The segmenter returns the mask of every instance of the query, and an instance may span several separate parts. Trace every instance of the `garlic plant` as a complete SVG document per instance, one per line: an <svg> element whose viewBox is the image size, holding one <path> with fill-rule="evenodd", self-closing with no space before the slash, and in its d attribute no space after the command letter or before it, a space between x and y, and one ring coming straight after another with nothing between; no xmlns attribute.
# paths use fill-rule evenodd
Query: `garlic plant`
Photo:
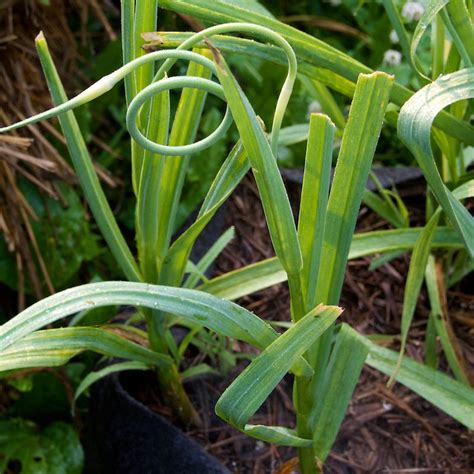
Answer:
<svg viewBox="0 0 474 474"><path fill-rule="evenodd" d="M263 351L221 395L216 407L217 414L238 429L257 439L298 448L301 473L316 473L329 454L363 366L367 364L398 380L472 429L474 425L474 392L469 386L403 355L403 349L431 248L473 251L474 220L458 200L473 195L472 180L454 192L449 190L440 177L431 153L430 134L433 122L439 132L467 144L474 144L473 128L460 117L441 110L456 100L473 97L474 71L468 68L441 78L411 97L400 112L399 137L412 149L440 206L425 228L400 228L354 235L355 224L384 118L394 125L394 115L385 113L390 100L401 107L413 94L384 73L372 71L337 50L270 17L219 0L161 1L160 6L218 24L195 34L161 33L156 36L165 49L145 55L140 47L140 33L156 29L156 2L122 0L122 34L124 65L68 101L42 34L35 41L55 107L34 117L0 129L0 134L58 115L81 186L101 232L128 281L95 283L66 290L36 303L0 327L0 371L64 364L84 349L137 362L155 369L164 398L182 422L199 424L199 417L183 388L178 362L172 356L170 328L177 323L190 328L205 327L219 334L246 342ZM223 275L189 289L182 287L187 263L196 238L250 169L255 177L276 257ZM347 260L365 255L413 250L414 265L410 268L408 294L402 326L403 345L399 354L381 347L337 319L342 310L338 307ZM126 87L127 127L131 136L131 173L136 200L137 261L117 225L96 175L73 110L108 91L123 79ZM311 114L307 136L308 141L299 219L296 225L277 163L278 145L285 142L280 126L298 73L352 97L349 116L344 127L333 183L329 186L335 125L325 114ZM240 137L219 170L194 223L172 243L171 238L188 160L223 136L233 120ZM277 101L269 135L226 63L225 56L232 53L249 54L288 66L288 74ZM138 345L126 336L134 327L123 325L119 336L109 326L42 328L86 309L115 304L133 305L142 310L147 322L149 348ZM258 316L229 301L287 279L290 287L292 325L281 335ZM289 370L295 376L294 405L298 421L295 427L252 425L251 417ZM209 136L194 143L207 93L224 100L228 108L220 126ZM171 130L169 91L183 89ZM177 60L189 61L187 76L171 76L171 68ZM448 225L438 225L442 211L449 218ZM228 35L240 32L253 40Z"/></svg>

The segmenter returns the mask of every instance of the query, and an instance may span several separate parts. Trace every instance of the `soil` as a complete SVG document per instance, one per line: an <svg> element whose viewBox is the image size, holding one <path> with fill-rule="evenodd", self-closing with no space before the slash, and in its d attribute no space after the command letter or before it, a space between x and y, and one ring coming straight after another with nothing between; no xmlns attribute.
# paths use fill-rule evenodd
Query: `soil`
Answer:
<svg viewBox="0 0 474 474"><path fill-rule="evenodd" d="M85 61L78 50L98 45L105 36L110 40L116 37L99 2L95 0L53 0L46 2L10 0L0 2L0 123L4 125L13 123L51 107L51 99L35 48L34 39L41 29L46 38L60 76L69 95L74 95L83 89L90 81L82 72ZM50 197L67 206L67 200L61 189L61 183L75 184L77 179L69 161L63 157L57 148L57 141L64 143L64 139L49 120L0 137L0 231L10 252L14 253L18 278L16 294L12 294L5 286L0 285L0 291L9 292L4 299L9 304L4 309L13 315L28 306L28 293L32 293L36 301L56 291L31 225L38 219L34 208L25 196L21 181L26 180L32 184L42 198ZM106 169L95 162L97 174L106 187L114 187L118 184ZM87 26L89 17L95 17L102 25L102 33L88 33ZM72 18L76 26L73 30L69 23ZM98 138L94 137L92 141L97 145Z"/></svg>
<svg viewBox="0 0 474 474"><path fill-rule="evenodd" d="M474 472L474 434L417 395L398 383L390 390L385 386L387 377L373 369L366 367L363 371L334 447L325 466L325 473L391 472L468 473ZM235 473L288 473L296 471L296 451L292 448L272 446L249 438L222 422L214 415L213 406L219 395L243 368L242 362L227 377L204 379L191 384L189 388L204 421L204 429L188 432ZM341 302L344 320L364 334L396 335L400 333L400 317L403 300L403 290L410 257L406 255L373 270L368 270L372 258L363 258L351 261L347 269ZM216 264L216 273L220 274L272 256L271 245L257 191L252 178L248 175L228 202L227 224L235 226L236 236L220 256ZM472 286L472 274L446 293L457 340L468 364L472 367L474 360L474 329L468 316L474 309L474 296L466 291ZM241 299L238 303L267 319L289 321L287 284L281 284ZM252 422L294 426L295 418L291 400L292 378L287 376L256 415ZM423 289L409 336L407 354L421 362L429 305ZM421 205L424 186L420 181L398 188L409 209L414 224L423 222L424 210ZM386 228L386 223L362 206L357 225L357 232ZM145 387L136 394L150 406L163 414L163 410L150 379L140 386ZM290 183L288 189L293 202L298 202L299 187ZM447 365L441 355L441 367L449 372ZM396 336L390 347L397 349ZM237 350L249 351L248 347L241 346Z"/></svg>

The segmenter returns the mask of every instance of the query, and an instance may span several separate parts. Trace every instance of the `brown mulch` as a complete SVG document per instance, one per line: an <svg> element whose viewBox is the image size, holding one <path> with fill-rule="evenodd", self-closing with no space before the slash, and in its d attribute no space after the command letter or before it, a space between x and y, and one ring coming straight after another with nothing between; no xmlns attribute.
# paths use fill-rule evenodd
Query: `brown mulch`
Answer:
<svg viewBox="0 0 474 474"><path fill-rule="evenodd" d="M390 391L386 386L387 377L373 369L366 367L363 371L336 442L325 467L326 473L367 472L474 472L474 434L420 397L398 383ZM363 258L351 261L348 266L340 305L345 308L344 319L362 333L396 335L400 333L400 320L409 256L403 256L373 271L369 270L370 258ZM253 179L248 176L230 199L227 223L236 227L236 237L223 252L217 263L217 273L223 273L272 256L270 241ZM212 416L207 420L208 431L197 436L210 451L228 465L234 473L292 472L296 451L289 448L271 446L265 443L250 440L235 430L228 428ZM287 284L281 284L242 299L238 302L266 319L289 320ZM294 416L291 400L292 378L288 376L261 409L256 420L260 423L294 426ZM459 290L448 291L448 300L453 313L460 315L454 324L455 333L468 361L473 363L474 329L461 321L474 309L474 298L462 290L462 284ZM407 354L422 361L425 330L429 308L424 290L418 303L408 342ZM408 204L413 223L422 222L424 212L419 203L423 186L412 185L406 189L400 188L400 193ZM386 227L385 223L363 206L360 212L357 231L367 231ZM208 394L214 394L211 399L218 396L229 382L207 382L204 399L213 411ZM289 185L290 195L297 199L298 189L293 185ZM446 369L446 363L442 359L442 367Z"/></svg>
<svg viewBox="0 0 474 474"><path fill-rule="evenodd" d="M80 68L81 60L78 44L84 46L92 41L87 30L88 17L95 16L101 24L106 37L112 40L116 37L102 8L113 8L109 2L105 5L97 0L51 0L50 6L35 0L5 0L0 3L0 117L1 126L14 123L51 107L50 96L36 52L34 39L41 30L44 34L67 92L74 93L81 89L77 82L89 82L82 77ZM67 158L62 156L53 144L55 140L66 143L51 121L46 121L0 136L0 232L4 235L8 250L15 253L18 278L17 310L25 309L25 288L29 286L36 300L55 292L31 225L38 217L26 198L19 184L21 178L30 181L43 196L56 199L66 207L67 203L61 193L59 183L76 183L75 174ZM96 165L97 172L103 181L112 187L115 183L107 171ZM77 31L73 31L70 24L72 19L78 24Z"/></svg>

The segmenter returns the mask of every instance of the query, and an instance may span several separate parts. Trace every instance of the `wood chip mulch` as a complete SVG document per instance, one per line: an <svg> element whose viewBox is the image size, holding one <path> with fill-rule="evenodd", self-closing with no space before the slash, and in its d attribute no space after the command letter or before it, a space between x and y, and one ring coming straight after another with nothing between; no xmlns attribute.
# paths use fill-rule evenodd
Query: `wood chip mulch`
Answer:
<svg viewBox="0 0 474 474"><path fill-rule="evenodd" d="M397 473L474 473L474 434L420 397L398 383L390 390L386 387L387 377L368 366L363 371L336 442L324 469L326 473L378 472ZM345 310L343 318L361 333L395 335L400 334L400 320L409 256L405 255L375 270L369 270L370 257L350 261L346 275L341 302ZM253 179L248 175L230 200L227 223L236 227L236 237L223 252L217 263L217 274L223 273L272 256L271 244ZM198 436L209 450L224 462L236 473L295 473L295 451L290 448L275 447L261 442L250 440L237 431L227 427L212 416L208 420L207 432ZM448 292L448 306L453 317L453 326L466 360L472 368L474 349L474 329L472 325L474 297L466 290L470 287L466 279ZM289 321L287 284L281 284L242 299L238 302L264 318ZM291 401L292 380L288 375L258 413L254 422L295 426ZM408 355L421 361L429 306L427 295L423 289L410 332L407 350ZM414 223L423 223L424 210L420 206L423 184L398 189L407 203ZM357 225L357 232L386 228L386 223L362 206ZM222 390L218 383L208 382L201 395L202 402L206 401L212 414L212 401ZM290 183L288 191L297 203L299 190ZM441 356L441 367L447 370L447 364ZM392 348L398 348L395 336Z"/></svg>

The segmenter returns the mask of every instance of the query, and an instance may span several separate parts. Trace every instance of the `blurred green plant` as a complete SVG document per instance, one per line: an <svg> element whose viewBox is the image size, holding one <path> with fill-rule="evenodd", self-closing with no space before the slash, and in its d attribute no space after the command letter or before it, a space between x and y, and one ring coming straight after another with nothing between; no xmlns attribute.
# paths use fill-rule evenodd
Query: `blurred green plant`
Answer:
<svg viewBox="0 0 474 474"><path fill-rule="evenodd" d="M0 472L6 472L8 466L17 468L24 474L44 474L48 473L67 474L78 474L82 472L84 454L76 431L70 426L61 422L56 422L41 430L35 423L12 419L8 421L0 421L0 468Z"/></svg>

